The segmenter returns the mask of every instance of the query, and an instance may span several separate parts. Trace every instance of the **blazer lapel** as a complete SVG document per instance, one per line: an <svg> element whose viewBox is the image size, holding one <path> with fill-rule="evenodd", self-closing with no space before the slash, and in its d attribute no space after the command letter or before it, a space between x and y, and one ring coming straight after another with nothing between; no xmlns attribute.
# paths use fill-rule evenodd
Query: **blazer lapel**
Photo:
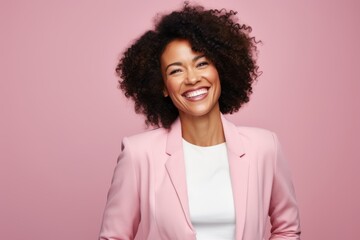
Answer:
<svg viewBox="0 0 360 240"><path fill-rule="evenodd" d="M169 132L167 140L166 152L169 156L168 160L166 161L165 166L174 188L176 192L180 203L185 217L188 224L191 229L194 230L191 221L189 213L188 197L187 193L185 164L183 152L182 141L181 124L178 118L175 123L171 126L171 130Z"/></svg>
<svg viewBox="0 0 360 240"><path fill-rule="evenodd" d="M247 204L248 181L249 171L249 159L245 155L245 150L239 133L237 127L225 119L226 118L222 115L222 120L224 132L225 137L228 150L228 156L233 195L234 199L235 210L236 218L236 239L242 239L245 223Z"/></svg>

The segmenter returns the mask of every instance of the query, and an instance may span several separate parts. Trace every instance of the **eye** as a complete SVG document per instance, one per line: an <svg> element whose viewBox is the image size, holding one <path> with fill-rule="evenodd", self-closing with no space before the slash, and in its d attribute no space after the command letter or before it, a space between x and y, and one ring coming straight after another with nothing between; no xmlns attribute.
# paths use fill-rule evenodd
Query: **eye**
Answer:
<svg viewBox="0 0 360 240"><path fill-rule="evenodd" d="M203 62L199 62L196 66L197 68L201 68L205 67L209 65L209 62L205 61L201 61Z"/></svg>
<svg viewBox="0 0 360 240"><path fill-rule="evenodd" d="M169 74L170 75L171 75L181 72L181 69L174 69L170 71Z"/></svg>

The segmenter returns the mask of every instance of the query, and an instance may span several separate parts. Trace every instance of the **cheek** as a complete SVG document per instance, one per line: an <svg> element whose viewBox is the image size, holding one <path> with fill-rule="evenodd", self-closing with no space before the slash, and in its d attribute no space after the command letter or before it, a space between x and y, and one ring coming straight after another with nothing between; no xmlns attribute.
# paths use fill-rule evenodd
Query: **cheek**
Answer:
<svg viewBox="0 0 360 240"><path fill-rule="evenodd" d="M218 71L217 71L215 67L213 67L207 72L206 76L211 82L220 84L219 79Z"/></svg>
<svg viewBox="0 0 360 240"><path fill-rule="evenodd" d="M168 94L175 94L179 92L180 92L181 84L180 84L175 80L177 79L168 79L166 85L165 83L168 92L170 93Z"/></svg>

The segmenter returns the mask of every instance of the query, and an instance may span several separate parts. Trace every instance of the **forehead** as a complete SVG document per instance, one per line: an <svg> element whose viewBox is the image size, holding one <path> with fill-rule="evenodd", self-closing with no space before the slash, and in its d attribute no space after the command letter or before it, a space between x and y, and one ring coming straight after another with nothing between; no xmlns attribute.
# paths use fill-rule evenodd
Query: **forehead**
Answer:
<svg viewBox="0 0 360 240"><path fill-rule="evenodd" d="M176 39L167 44L161 56L161 62L162 64L167 63L174 61L182 61L191 60L195 57L202 53L200 53L193 51L190 42L187 40L180 39Z"/></svg>

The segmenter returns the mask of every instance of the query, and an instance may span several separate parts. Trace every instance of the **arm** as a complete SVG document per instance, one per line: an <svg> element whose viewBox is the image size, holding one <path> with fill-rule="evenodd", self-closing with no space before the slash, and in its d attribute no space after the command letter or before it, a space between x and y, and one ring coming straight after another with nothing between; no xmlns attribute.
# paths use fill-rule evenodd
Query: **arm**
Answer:
<svg viewBox="0 0 360 240"><path fill-rule="evenodd" d="M294 188L292 182L290 172L287 163L284 158L282 154L281 149L277 137L273 135L275 143L276 150L275 163L275 169L269 212L270 219L272 227L270 240L300 240L300 230L299 213L296 201Z"/></svg>
<svg viewBox="0 0 360 240"><path fill-rule="evenodd" d="M135 237L140 219L139 200L139 194L137 178L133 160L131 156L131 152L125 137L122 146L122 151L118 159L117 165L115 169L110 189L108 193L107 201L103 217L103 220L99 240L129 240Z"/></svg>

